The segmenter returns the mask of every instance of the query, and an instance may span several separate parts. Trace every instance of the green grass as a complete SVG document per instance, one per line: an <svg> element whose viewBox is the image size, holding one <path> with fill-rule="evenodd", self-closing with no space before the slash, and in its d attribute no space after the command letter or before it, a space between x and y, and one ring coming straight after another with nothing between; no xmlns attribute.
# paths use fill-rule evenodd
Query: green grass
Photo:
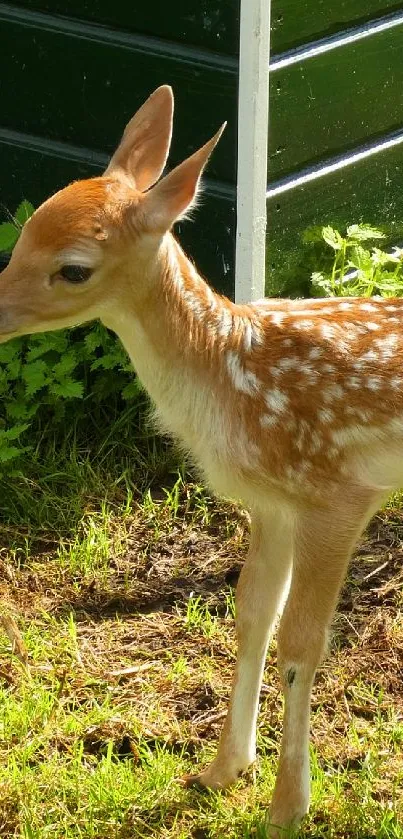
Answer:
<svg viewBox="0 0 403 839"><path fill-rule="evenodd" d="M281 729L282 705L276 669L275 644L270 651L264 682L259 727L259 759L254 771L225 793L203 794L182 788L178 779L212 759L227 705L236 650L234 627L234 588L246 549L248 518L231 504L215 502L198 483L186 478L180 460L148 433L119 450L102 446L91 454L72 432L64 446L49 445L41 461L27 463L26 474L3 484L2 549L0 553L0 592L2 613L14 616L26 649L28 666L21 661L6 632L0 629L0 836L22 839L129 839L154 836L163 839L209 839L213 837L264 839L264 816L273 788ZM403 709L401 687L403 644L401 553L403 523L398 496L374 524L352 569L335 624L331 655L321 670L315 687L312 718L312 808L300 836L331 839L403 839ZM152 475L152 460L159 462L159 473Z"/></svg>

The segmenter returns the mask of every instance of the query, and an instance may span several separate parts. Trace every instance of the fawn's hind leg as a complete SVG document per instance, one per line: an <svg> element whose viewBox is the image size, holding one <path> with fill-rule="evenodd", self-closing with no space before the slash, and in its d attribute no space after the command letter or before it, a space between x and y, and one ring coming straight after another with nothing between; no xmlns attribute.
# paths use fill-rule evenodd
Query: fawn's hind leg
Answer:
<svg viewBox="0 0 403 839"><path fill-rule="evenodd" d="M267 825L269 838L278 839L284 836L284 828L297 825L308 809L310 781L309 762L309 725L311 692L316 670L321 661L326 648L328 632L341 586L344 580L349 559L359 536L370 517L378 507L382 499L372 491L355 487L349 491L348 487L331 498L328 508L318 507L299 514L294 531L293 572L289 595L280 624L278 636L278 664L285 697L283 732L279 765L270 814Z"/></svg>
<svg viewBox="0 0 403 839"><path fill-rule="evenodd" d="M190 784L195 783L215 789L229 786L255 759L255 742L259 695L269 640L278 612L279 604L288 580L291 566L292 532L293 517L277 506L263 517L259 514L252 515L251 541L249 553L239 579L236 595L236 627L238 643L238 654L229 709L220 739L217 757L203 773L185 779Z"/></svg>

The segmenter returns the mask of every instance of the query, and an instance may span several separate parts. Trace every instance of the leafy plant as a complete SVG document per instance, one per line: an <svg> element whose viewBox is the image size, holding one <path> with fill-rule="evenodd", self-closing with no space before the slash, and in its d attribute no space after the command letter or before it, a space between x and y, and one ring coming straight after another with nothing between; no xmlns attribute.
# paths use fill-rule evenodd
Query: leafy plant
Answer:
<svg viewBox="0 0 403 839"><path fill-rule="evenodd" d="M99 415L102 404L110 414L112 405L136 397L142 387L134 375L128 358L119 342L101 323L95 323L72 330L64 330L18 338L0 346L0 464L3 471L7 465L34 446L37 428L45 417L51 417L55 433L59 427L61 434L70 419L87 421L90 413ZM0 251L10 252L15 245L23 225L35 209L24 200L17 209L11 221L0 224Z"/></svg>
<svg viewBox="0 0 403 839"><path fill-rule="evenodd" d="M394 246L391 252L387 252L369 243L385 238L382 232L368 225L362 224L356 224L348 226L344 236L336 229L330 226L325 226L310 232L309 241L323 241L331 250L330 264L319 272L314 272L311 277L311 291L314 296L370 296L379 295L387 297L403 296L403 249Z"/></svg>
<svg viewBox="0 0 403 839"><path fill-rule="evenodd" d="M0 252L11 252L18 239L21 230L23 226L28 219L34 212L34 208L30 202L23 200L17 209L11 221L0 223Z"/></svg>

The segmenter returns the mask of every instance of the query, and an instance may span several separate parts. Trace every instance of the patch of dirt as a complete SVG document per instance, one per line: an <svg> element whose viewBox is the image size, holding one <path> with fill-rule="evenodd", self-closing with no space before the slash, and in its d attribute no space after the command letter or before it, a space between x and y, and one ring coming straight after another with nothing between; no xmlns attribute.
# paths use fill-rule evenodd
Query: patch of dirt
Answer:
<svg viewBox="0 0 403 839"><path fill-rule="evenodd" d="M179 517L165 529L156 535L140 513L127 524L125 555L110 556L108 575L83 576L66 573L63 578L53 553L39 555L17 572L9 558L0 559L0 599L10 599L19 613L27 617L36 615L39 607L54 614L74 612L77 618L114 616L118 613L133 613L170 612L178 605L188 601L190 595L206 598L219 612L223 610L222 589L236 584L247 548L248 518L230 505L220 513L216 513L207 528L200 528ZM228 519L229 510L234 517L231 536L226 535L224 526Z"/></svg>

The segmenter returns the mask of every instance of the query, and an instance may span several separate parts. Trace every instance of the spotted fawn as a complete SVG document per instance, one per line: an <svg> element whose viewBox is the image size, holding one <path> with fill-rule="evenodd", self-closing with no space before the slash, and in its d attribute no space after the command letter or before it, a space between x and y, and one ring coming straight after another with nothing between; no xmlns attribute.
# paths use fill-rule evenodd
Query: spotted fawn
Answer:
<svg viewBox="0 0 403 839"><path fill-rule="evenodd" d="M170 146L173 110L172 90L165 85L154 92L129 123L103 176L72 183L43 203L25 225L8 266L1 274L0 341L19 335L73 326L98 318L119 336L152 400L160 428L177 439L195 460L213 491L241 500L251 511L250 550L239 580L236 597L238 653L230 704L215 760L202 772L185 780L215 789L229 786L255 759L255 736L259 694L268 643L279 612L283 609L278 632L278 664L285 700L284 721L278 773L267 823L267 836L277 839L307 812L309 801L309 723L312 683L326 648L328 631L352 551L368 520L389 492L403 484L403 300L393 299L264 300L240 306L215 293L201 277L170 231L175 221L184 217L196 198L201 173L223 130L176 168L161 178Z"/></svg>

